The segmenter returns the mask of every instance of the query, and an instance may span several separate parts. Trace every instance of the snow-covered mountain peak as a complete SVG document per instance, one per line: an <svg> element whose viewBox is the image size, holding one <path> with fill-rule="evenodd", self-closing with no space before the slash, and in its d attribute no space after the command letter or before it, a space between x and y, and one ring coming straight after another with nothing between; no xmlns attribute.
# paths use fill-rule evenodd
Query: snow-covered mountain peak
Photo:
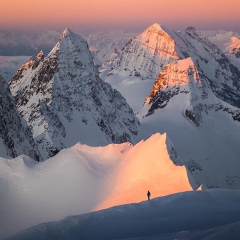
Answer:
<svg viewBox="0 0 240 240"><path fill-rule="evenodd" d="M160 50L163 46L161 45L165 42L169 44L170 44L170 51L175 50L174 47L174 41L170 35L171 35L169 30L168 30L164 27L156 23L155 23L145 30L144 32L134 38L137 39L147 48L148 47L151 51L153 55L158 55L161 53L157 50ZM165 54L175 55L174 56L178 57L176 52L172 53L171 53L168 51L167 50Z"/></svg>
<svg viewBox="0 0 240 240"><path fill-rule="evenodd" d="M231 37L231 41L228 45L227 43L225 44L230 51L233 51L240 48L240 38L235 36L233 36Z"/></svg>
<svg viewBox="0 0 240 240"><path fill-rule="evenodd" d="M156 23L154 23L154 24L147 28L145 31L151 31L156 33L163 32L168 33L169 31L166 27L160 24Z"/></svg>
<svg viewBox="0 0 240 240"><path fill-rule="evenodd" d="M61 149L65 147L71 146L77 142L85 143L91 145L104 145L112 142L117 143L126 141L133 142L135 137L138 133L138 127L139 123L132 110L120 93L112 89L110 85L102 81L99 77L86 41L79 35L68 29L63 32L58 42L46 58L35 68L31 67L14 78L10 82L10 88L15 98L18 107L22 115L31 127L34 137L37 142L42 154L43 158L54 155Z"/></svg>
<svg viewBox="0 0 240 240"><path fill-rule="evenodd" d="M153 24L139 35L132 39L118 54L117 58L113 64L117 69L121 70L130 71L131 75L141 76L149 78L156 78L164 66L169 63L175 60L180 58L177 52L176 45L174 39L170 36L174 35L169 31L163 27L158 24Z"/></svg>
<svg viewBox="0 0 240 240"><path fill-rule="evenodd" d="M40 51L37 55L36 57L40 59L44 58L44 55L42 50L40 50Z"/></svg>
<svg viewBox="0 0 240 240"><path fill-rule="evenodd" d="M186 31L189 32L194 32L198 31L195 27L191 26L190 26L186 28Z"/></svg>
<svg viewBox="0 0 240 240"><path fill-rule="evenodd" d="M62 33L62 34L59 40L60 41L63 39L68 38L72 40L73 41L77 39L79 39L84 40L81 35L77 34L70 29L68 28L66 28Z"/></svg>
<svg viewBox="0 0 240 240"><path fill-rule="evenodd" d="M149 95L145 100L145 104L151 103L152 105L149 111L149 114L152 114L154 109L160 108L164 108L167 104L170 99L175 95L179 94L180 92L184 93L188 93L193 84L194 84L198 81L201 85L201 81L199 77L199 73L197 68L190 57L182 60L177 60L165 66L159 74Z"/></svg>
<svg viewBox="0 0 240 240"><path fill-rule="evenodd" d="M72 34L72 31L68 28L67 28L62 32L62 36L61 37L63 38L68 35Z"/></svg>

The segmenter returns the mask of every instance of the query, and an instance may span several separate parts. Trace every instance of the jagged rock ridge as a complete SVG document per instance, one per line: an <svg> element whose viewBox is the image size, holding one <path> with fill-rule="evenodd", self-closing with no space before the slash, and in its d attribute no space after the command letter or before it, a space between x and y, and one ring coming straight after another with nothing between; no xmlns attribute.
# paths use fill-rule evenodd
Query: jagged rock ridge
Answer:
<svg viewBox="0 0 240 240"><path fill-rule="evenodd" d="M18 109L31 127L35 139L44 159L53 155L61 149L72 145L79 141L94 146L101 145L113 142L116 143L127 141L134 142L134 138L138 133L138 127L139 123L132 110L120 93L112 89L110 85L104 82L99 78L90 54L87 43L80 35L74 33L67 28L63 33L57 44L45 59L41 53L34 59L21 68L10 82L10 87L11 91L14 96Z"/></svg>

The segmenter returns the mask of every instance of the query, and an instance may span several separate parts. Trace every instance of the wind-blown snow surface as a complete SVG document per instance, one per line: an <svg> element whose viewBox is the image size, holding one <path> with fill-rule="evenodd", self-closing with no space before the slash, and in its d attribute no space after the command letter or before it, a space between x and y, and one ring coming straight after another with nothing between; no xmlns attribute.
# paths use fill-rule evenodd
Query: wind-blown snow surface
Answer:
<svg viewBox="0 0 240 240"><path fill-rule="evenodd" d="M24 229L43 222L61 219L66 216L89 212L122 204L139 202L147 199L146 193L150 189L152 198L178 192L192 190L188 179L187 172L184 166L176 166L170 159L174 149L172 145L168 140L166 145L166 135L156 134L146 141L141 141L133 147L130 143L112 144L105 147L90 147L86 145L77 144L70 148L63 150L53 157L44 162L39 163L30 159L25 156L20 156L12 160L0 158L0 193L1 197L0 206L0 236L5 237Z"/></svg>
<svg viewBox="0 0 240 240"><path fill-rule="evenodd" d="M83 239L87 240L94 239L159 239L167 240L178 239L186 240L195 239L213 239L224 240L228 239L235 240L240 239L240 191L234 190L218 189L214 190L180 193L135 204L120 206L97 212L76 216L69 217L57 222L52 222L39 225L26 230L8 239L11 240L60 240L73 239L71 240Z"/></svg>

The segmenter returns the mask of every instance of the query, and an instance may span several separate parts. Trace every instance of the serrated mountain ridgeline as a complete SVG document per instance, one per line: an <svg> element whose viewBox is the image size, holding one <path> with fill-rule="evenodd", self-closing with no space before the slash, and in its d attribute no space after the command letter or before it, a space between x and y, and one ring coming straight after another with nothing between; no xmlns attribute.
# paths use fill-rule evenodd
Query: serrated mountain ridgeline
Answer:
<svg viewBox="0 0 240 240"><path fill-rule="evenodd" d="M35 140L44 159L53 155L61 149L72 145L79 141L93 146L102 145L113 142L118 143L126 141L133 142L138 133L139 123L132 110L122 96L108 84L104 82L99 78L86 42L80 35L74 33L67 28L63 33L56 45L45 59L40 54L33 60L19 70L10 82L10 88L15 100L17 106L22 116L27 122L31 128Z"/></svg>

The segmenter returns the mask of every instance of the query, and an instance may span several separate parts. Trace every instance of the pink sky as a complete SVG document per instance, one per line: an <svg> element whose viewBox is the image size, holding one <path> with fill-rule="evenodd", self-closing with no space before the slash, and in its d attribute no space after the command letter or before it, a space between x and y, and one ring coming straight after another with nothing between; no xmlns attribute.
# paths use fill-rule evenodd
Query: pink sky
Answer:
<svg viewBox="0 0 240 240"><path fill-rule="evenodd" d="M0 0L0 7L1 11L0 18L0 29L35 28L49 28L61 30L67 27L80 31L102 30L120 28L130 30L141 30L156 22L164 25L170 29L176 30L185 28L188 26L194 26L200 29L220 29L240 31L240 16L239 12L240 6L240 0L147 0Z"/></svg>

